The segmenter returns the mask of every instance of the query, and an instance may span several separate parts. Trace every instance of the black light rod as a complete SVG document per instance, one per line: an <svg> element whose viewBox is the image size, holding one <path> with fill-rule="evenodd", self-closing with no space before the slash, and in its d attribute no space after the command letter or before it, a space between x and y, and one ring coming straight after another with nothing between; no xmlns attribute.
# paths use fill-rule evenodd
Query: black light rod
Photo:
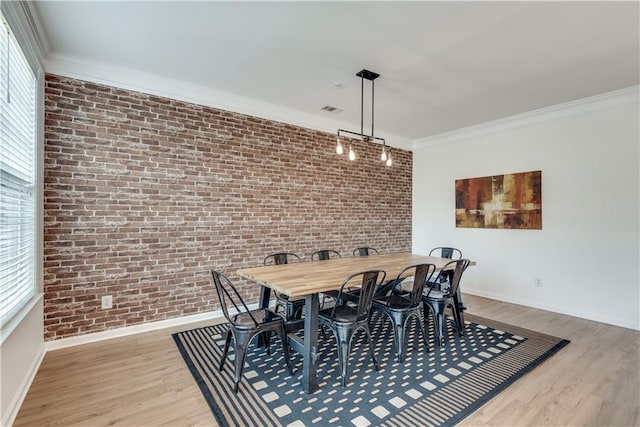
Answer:
<svg viewBox="0 0 640 427"><path fill-rule="evenodd" d="M340 136L340 133L345 133L361 137L362 140L366 140L368 141L375 140L380 141L384 144L386 145L386 140L383 138L373 136L346 130L342 129L338 129L338 136Z"/></svg>
<svg viewBox="0 0 640 427"><path fill-rule="evenodd" d="M371 111L371 135L373 138L374 132L374 87L375 81L373 80L371 80L372 94L372 98L371 102L372 106Z"/></svg>
<svg viewBox="0 0 640 427"><path fill-rule="evenodd" d="M361 135L363 132L363 100L364 82L364 78L362 75L361 80Z"/></svg>

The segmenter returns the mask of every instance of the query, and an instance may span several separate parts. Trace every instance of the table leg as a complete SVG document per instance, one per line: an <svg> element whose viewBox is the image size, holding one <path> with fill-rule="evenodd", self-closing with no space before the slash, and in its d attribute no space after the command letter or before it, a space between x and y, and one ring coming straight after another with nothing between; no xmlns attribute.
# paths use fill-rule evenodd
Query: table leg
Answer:
<svg viewBox="0 0 640 427"><path fill-rule="evenodd" d="M270 295L271 289L265 286L260 285L260 292L258 304L259 304L259 308L267 308L269 307Z"/></svg>
<svg viewBox="0 0 640 427"><path fill-rule="evenodd" d="M305 297L304 341L303 348L303 374L302 385L309 395L318 389L317 370L317 350L318 330L319 294L312 294Z"/></svg>

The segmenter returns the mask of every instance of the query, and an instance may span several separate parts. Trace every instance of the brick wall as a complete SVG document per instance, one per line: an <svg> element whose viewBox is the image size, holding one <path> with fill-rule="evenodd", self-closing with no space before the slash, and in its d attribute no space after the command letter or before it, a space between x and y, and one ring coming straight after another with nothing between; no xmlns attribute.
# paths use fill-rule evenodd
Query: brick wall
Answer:
<svg viewBox="0 0 640 427"><path fill-rule="evenodd" d="M225 272L239 285L250 303L257 301L258 287L234 274L237 268L259 265L266 254L287 249L308 258L313 251L323 248L337 249L345 256L359 245L371 245L387 253L411 250L412 153L394 149L394 166L388 169L379 160L379 147L355 142L358 158L355 163L335 154L335 135L179 101L53 75L46 76L44 203L45 340L51 340L220 309L209 273L211 267ZM100 309L102 295L113 295L113 309Z"/></svg>

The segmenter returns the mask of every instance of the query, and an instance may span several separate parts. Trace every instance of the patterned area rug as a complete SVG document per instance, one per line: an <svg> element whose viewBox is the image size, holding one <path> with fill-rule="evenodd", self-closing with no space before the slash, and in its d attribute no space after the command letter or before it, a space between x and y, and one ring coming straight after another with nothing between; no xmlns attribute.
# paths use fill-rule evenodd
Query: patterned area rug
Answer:
<svg viewBox="0 0 640 427"><path fill-rule="evenodd" d="M319 335L319 357L318 376L321 390L309 395L304 392L301 385L302 361L300 354L291 352L295 369L293 377L288 374L279 343L273 338L271 355L251 344L238 393L233 395L233 350L222 374L217 368L224 348L225 324L190 330L174 334L174 340L217 420L221 426L369 426L373 425L396 426L423 426L454 425L566 345L568 341L466 314L466 332L462 338L450 332L446 346L434 348L432 324L429 331L431 353L425 353L423 340L416 328L416 322L412 322L406 359L402 364L397 362L393 345L392 327L386 318L374 314L371 327L375 350L380 368L378 372L373 369L362 334L357 334L349 364L349 378L346 388L341 388L335 341L331 332ZM449 324L449 331L453 331L453 325Z"/></svg>

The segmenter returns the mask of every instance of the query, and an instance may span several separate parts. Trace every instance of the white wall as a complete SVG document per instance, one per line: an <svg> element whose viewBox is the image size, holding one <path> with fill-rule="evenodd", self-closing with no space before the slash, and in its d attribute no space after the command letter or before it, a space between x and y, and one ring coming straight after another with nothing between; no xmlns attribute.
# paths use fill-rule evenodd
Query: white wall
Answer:
<svg viewBox="0 0 640 427"><path fill-rule="evenodd" d="M639 127L638 86L465 129L416 142L414 148L413 193L413 252L426 254L432 246L452 246L460 248L465 256L478 262L466 272L462 285L465 292L640 330L639 275ZM504 230L455 228L454 179L486 176L542 169L543 230ZM543 278L543 288L534 287L534 277Z"/></svg>
<svg viewBox="0 0 640 427"><path fill-rule="evenodd" d="M41 362L44 356L44 349L42 286L42 233L43 227L42 202L36 208L37 215L35 279L36 295L17 315L0 330L0 425L7 426L12 424ZM44 95L44 71L42 65L42 42L35 37L36 32L28 15L29 3L0 1L0 8L38 79L38 90L37 99L38 109L37 152L38 182L36 200L43 200L43 163Z"/></svg>
<svg viewBox="0 0 640 427"><path fill-rule="evenodd" d="M10 426L15 418L45 353L43 337L43 317L42 294L26 309L25 317L20 320L19 325L3 341L0 348L0 370L2 379L0 386L0 425Z"/></svg>

